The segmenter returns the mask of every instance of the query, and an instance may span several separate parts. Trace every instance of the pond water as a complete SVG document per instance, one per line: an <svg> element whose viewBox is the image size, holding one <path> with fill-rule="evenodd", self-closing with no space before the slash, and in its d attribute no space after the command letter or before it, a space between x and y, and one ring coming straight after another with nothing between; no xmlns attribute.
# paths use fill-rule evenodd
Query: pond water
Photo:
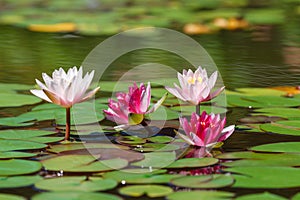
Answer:
<svg viewBox="0 0 300 200"><path fill-rule="evenodd" d="M201 44L208 52L214 60L221 75L227 89L233 90L237 88L256 87L293 86L300 85L300 34L290 38L289 31L285 26L257 26L254 30L248 31L239 31L229 32L225 31L217 34L194 36L193 38ZM0 83L19 83L33 85L36 77L40 79L42 71L49 73L60 66L66 68L73 66L80 66L82 62L87 55L94 47L107 38L107 36L85 36L70 34L60 34L38 33L31 32L26 30L8 26L0 26L0 70ZM188 63L179 57L170 53L159 50L150 49L141 51L134 51L120 57L111 64L109 71L105 73L102 79L106 81L117 80L122 76L122 72L125 72L134 66L150 62L155 62L164 64L170 66L179 71L187 67ZM238 130L231 138L227 140L223 148L224 152L239 151L244 150L250 147L271 142L300 141L299 137L294 136L267 134L269 133L248 133ZM250 109L246 108L230 108L227 115L228 119L228 124L239 124L238 120L246 116L250 113ZM1 109L1 115L6 116L2 113L21 113L30 108L25 106L18 108ZM300 191L299 189L288 189L286 190L268 190L275 193L290 196L295 193ZM21 189L3 190L1 191L23 195L27 193L32 194L32 189ZM244 189L238 191L230 188L225 190L239 194L259 192L266 190L250 190ZM138 72L137 76L143 76L143 71ZM300 19L291 19L297 23Z"/></svg>

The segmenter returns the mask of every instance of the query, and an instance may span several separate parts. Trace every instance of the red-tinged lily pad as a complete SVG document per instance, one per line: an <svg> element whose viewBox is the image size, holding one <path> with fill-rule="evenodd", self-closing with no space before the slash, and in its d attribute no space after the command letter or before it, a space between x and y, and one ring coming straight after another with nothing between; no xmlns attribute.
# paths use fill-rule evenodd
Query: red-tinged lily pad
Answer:
<svg viewBox="0 0 300 200"><path fill-rule="evenodd" d="M7 200L26 200L26 198L21 196L12 194L8 194L0 193L0 199Z"/></svg>
<svg viewBox="0 0 300 200"><path fill-rule="evenodd" d="M250 150L262 152L285 152L296 153L300 153L300 142L281 142L279 143L275 143L259 145L260 146L251 147Z"/></svg>
<svg viewBox="0 0 300 200"><path fill-rule="evenodd" d="M41 163L40 163L36 161L32 161L19 159L12 159L8 160L0 160L0 176L8 176L17 175L28 174L33 173L39 171L42 167Z"/></svg>
<svg viewBox="0 0 300 200"><path fill-rule="evenodd" d="M20 140L14 140L4 139L0 139L0 151L6 151L23 150L40 149L47 147L47 145L40 143L28 141Z"/></svg>
<svg viewBox="0 0 300 200"><path fill-rule="evenodd" d="M251 194L240 196L234 199L239 200L286 200L288 199L281 196L273 194L268 192L263 192L265 193Z"/></svg>
<svg viewBox="0 0 300 200"><path fill-rule="evenodd" d="M271 167L259 166L255 167L251 166L252 167L237 167L227 168L223 170L233 173L237 173L233 175L235 182L232 187L237 188L265 188L272 189L293 188L300 187L300 181L299 183L300 175L300 169L291 167Z"/></svg>
<svg viewBox="0 0 300 200"><path fill-rule="evenodd" d="M117 186L117 182L115 180L111 179L105 179L98 177L88 177L88 178L84 176L73 176L69 177L61 177L44 179L36 183L35 182L35 187L42 190L57 191L78 191L85 192L102 191L112 189L116 187Z"/></svg>
<svg viewBox="0 0 300 200"><path fill-rule="evenodd" d="M227 192L221 191L179 191L171 194L166 197L167 199L168 200L173 200L192 199L199 199L216 200L230 200L233 198L234 194L234 193Z"/></svg>
<svg viewBox="0 0 300 200"><path fill-rule="evenodd" d="M204 167L213 165L217 163L218 163L218 159L214 158L204 157L206 158L185 158L177 160L170 165L165 168L187 168L200 167Z"/></svg>
<svg viewBox="0 0 300 200"><path fill-rule="evenodd" d="M162 197L171 194L173 191L170 187L157 185L136 185L134 186L128 186L120 188L119 191L120 194L135 197L139 197L145 195L152 198L158 197Z"/></svg>
<svg viewBox="0 0 300 200"><path fill-rule="evenodd" d="M43 179L39 176L11 176L7 177L3 176L1 177L0 178L0 188L15 188L28 186L32 185L37 182Z"/></svg>
<svg viewBox="0 0 300 200"><path fill-rule="evenodd" d="M210 188L220 188L229 186L233 184L234 182L233 176L220 174L215 174L213 175L191 176L189 176L178 178L171 180L171 183L176 186L190 188L201 188L205 189Z"/></svg>
<svg viewBox="0 0 300 200"><path fill-rule="evenodd" d="M116 169L120 169L125 167L128 165L128 161L123 159L118 158L114 159L106 160L98 160L100 156L96 157L91 155L65 155L61 156L56 156L42 161L43 166L48 170L53 171L60 171L62 170L68 172L95 172L108 171Z"/></svg>
<svg viewBox="0 0 300 200"><path fill-rule="evenodd" d="M102 200L100 199L107 200L122 200L122 198L115 195L103 193L95 192L85 192L73 191L71 192L45 192L35 195L30 199L35 200L79 200Z"/></svg>

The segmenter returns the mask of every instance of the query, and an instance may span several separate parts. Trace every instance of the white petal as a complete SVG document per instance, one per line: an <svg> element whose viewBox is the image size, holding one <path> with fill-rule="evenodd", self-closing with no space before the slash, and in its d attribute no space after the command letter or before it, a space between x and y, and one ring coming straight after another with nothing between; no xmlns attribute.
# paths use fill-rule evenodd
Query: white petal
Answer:
<svg viewBox="0 0 300 200"><path fill-rule="evenodd" d="M34 90L30 90L31 93L36 96L51 103L53 102L48 98L48 96L42 91L44 90L36 90L32 89Z"/></svg>

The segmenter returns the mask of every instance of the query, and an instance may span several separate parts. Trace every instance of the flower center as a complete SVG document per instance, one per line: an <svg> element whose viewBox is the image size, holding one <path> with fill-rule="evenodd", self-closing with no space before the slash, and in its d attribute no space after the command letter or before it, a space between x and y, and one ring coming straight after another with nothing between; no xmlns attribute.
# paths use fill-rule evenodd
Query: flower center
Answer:
<svg viewBox="0 0 300 200"><path fill-rule="evenodd" d="M188 80L187 80L189 84L195 84L196 80L201 83L202 82L202 78L200 77L194 78L196 77L189 77Z"/></svg>

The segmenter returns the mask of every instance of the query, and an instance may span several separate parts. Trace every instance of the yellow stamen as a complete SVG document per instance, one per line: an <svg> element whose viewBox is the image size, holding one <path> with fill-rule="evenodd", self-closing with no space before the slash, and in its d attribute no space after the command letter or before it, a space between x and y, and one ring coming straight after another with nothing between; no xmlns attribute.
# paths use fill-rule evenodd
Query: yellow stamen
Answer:
<svg viewBox="0 0 300 200"><path fill-rule="evenodd" d="M201 83L202 82L202 78L200 77L194 78L196 77L189 77L188 80L187 80L189 84L195 84L196 80Z"/></svg>

